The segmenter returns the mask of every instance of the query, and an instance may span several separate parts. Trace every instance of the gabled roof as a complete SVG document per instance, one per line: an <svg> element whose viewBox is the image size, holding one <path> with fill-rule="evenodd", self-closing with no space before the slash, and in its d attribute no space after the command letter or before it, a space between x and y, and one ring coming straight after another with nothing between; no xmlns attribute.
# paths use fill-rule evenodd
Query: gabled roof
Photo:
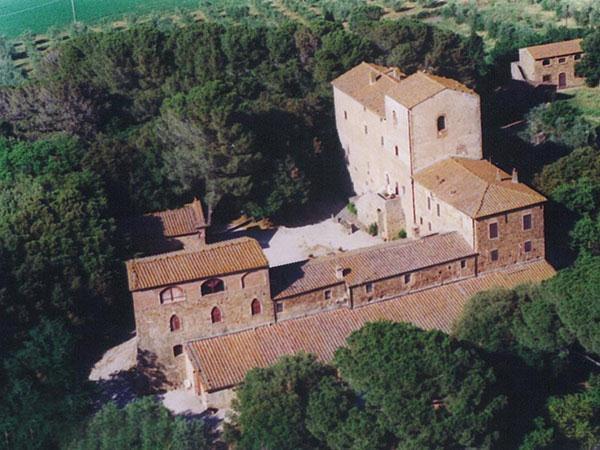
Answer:
<svg viewBox="0 0 600 450"><path fill-rule="evenodd" d="M332 81L332 85L357 101L367 108L382 117L385 117L385 95L405 76L398 68L381 66L374 64L363 62ZM374 83L370 81L371 72L374 77Z"/></svg>
<svg viewBox="0 0 600 450"><path fill-rule="evenodd" d="M475 255L473 250L457 232L452 232L425 237L409 242L395 241L331 256L289 264L270 269L272 292L274 299L280 299L316 289L343 283L353 286L413 271L419 269ZM342 280L335 275L337 268L345 269L346 273Z"/></svg>
<svg viewBox="0 0 600 450"><path fill-rule="evenodd" d="M443 160L417 172L414 176L415 181L430 191L437 197L473 218L479 218L529 206L545 202L546 198L524 184L512 181L512 177L486 160L476 160L454 157Z"/></svg>
<svg viewBox="0 0 600 450"><path fill-rule="evenodd" d="M199 229L208 227L200 200L194 198L194 201L180 208L150 213L144 215L129 222L127 227L131 228L135 238L141 238L146 236L156 238L161 236L167 238L171 238L198 233Z"/></svg>
<svg viewBox="0 0 600 450"><path fill-rule="evenodd" d="M519 284L530 282L540 282L555 275L555 270L544 260L500 272L493 272L469 279L399 297L395 299L372 304L354 309L345 308L301 318L279 322L275 324L232 334L186 343L185 350L194 368L198 372L203 388L210 392L234 386L240 383L248 371L256 367L265 367L274 363L283 355L289 355L302 351L314 354L322 361L331 361L336 349L344 345L348 336L368 322L387 320L399 322L411 322L424 329L438 329L449 333L452 324L460 315L464 306L471 296L477 292L495 287L511 288Z"/></svg>
<svg viewBox="0 0 600 450"><path fill-rule="evenodd" d="M387 95L397 101L408 109L412 108L446 89L457 91L473 95L477 95L474 91L457 81L450 79L419 71L406 78L387 92Z"/></svg>
<svg viewBox="0 0 600 450"><path fill-rule="evenodd" d="M541 59L560 56L563 56L582 52L581 43L583 39L575 39L566 41L558 42L534 46L524 48L524 50L528 51L534 59Z"/></svg>
<svg viewBox="0 0 600 450"><path fill-rule="evenodd" d="M127 262L129 289L133 291L169 285L237 272L268 267L268 261L258 242L250 238L240 238L206 246L200 250L176 252L163 255L134 259Z"/></svg>

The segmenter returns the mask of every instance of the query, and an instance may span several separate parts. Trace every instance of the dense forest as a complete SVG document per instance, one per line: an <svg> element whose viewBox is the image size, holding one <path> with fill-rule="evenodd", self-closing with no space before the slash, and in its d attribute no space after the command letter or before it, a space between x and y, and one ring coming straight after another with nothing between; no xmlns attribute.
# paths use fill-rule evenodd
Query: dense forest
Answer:
<svg viewBox="0 0 600 450"><path fill-rule="evenodd" d="M162 23L145 23L123 31L81 34L45 54L30 81L15 76L0 91L0 382L0 446L7 448L161 448L176 440L178 448L206 448L208 436L200 423L178 419L150 400L137 401L121 410L109 404L98 411L94 386L85 381L92 360L131 329L131 311L122 261L132 255L128 237L119 226L125 218L148 211L178 206L196 196L203 197L216 223L241 213L283 221L319 199L346 195L347 182L335 132L330 81L362 60L398 66L408 73L421 69L461 80L481 93L486 109L485 130L503 121L490 113L502 99L507 59L522 42L516 41L486 59L482 39L473 32L468 38L412 20L386 21L364 8L355 12L348 28L332 16L305 24L283 21L278 25L197 23L183 27ZM282 396L279 413L300 405L289 425L265 441L264 433L276 411L257 423L251 412L270 379L286 368L275 368L249 375L240 395L239 413L227 436L241 448L388 448L492 446L505 444L539 446L591 442L598 437L598 381L590 377L587 390L576 384L587 380L600 352L598 339L600 255L600 162L596 129L582 118L567 124L569 114L557 102L531 110L529 123L514 154L503 155L504 161L521 160L525 150L536 156L544 148L559 156L531 171L530 178L553 202L551 215L566 218L555 231L564 265L575 264L538 291L485 294L480 304L490 309L469 311L453 337L402 326L372 325L351 339L330 368L303 356L281 362L300 374L289 398ZM389 363L371 390L366 377L378 366L364 359L364 351L390 351L400 344L418 357ZM586 44L598 51L598 31L554 28L545 35L528 36L528 44L587 34ZM430 421L432 410L421 407L426 396L451 414ZM391 406L383 395L401 371L406 377L389 398L403 401ZM486 131L491 156L501 151L493 132ZM422 370L437 380L426 386L415 385ZM542 133L548 141L534 149L526 140ZM523 394L531 391L538 401L524 411ZM589 428L572 430L574 417L588 420ZM480 334L488 329L499 329L497 338ZM313 436L294 447L297 435ZM415 414L404 418L400 412L411 409ZM551 381L540 387L540 377Z"/></svg>

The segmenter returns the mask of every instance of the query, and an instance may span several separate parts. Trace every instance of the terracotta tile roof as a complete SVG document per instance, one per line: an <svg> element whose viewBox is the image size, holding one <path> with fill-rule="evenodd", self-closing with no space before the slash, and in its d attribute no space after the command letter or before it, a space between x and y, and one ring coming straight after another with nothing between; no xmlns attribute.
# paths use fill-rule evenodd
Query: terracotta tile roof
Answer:
<svg viewBox="0 0 600 450"><path fill-rule="evenodd" d="M386 67L363 62L362 63L346 72L332 81L332 85L356 100L368 109L376 113L381 117L385 116L384 100L386 93L390 91L394 86L398 84L400 78L405 76L399 69L392 67ZM375 82L371 83L369 77L372 72L375 76Z"/></svg>
<svg viewBox="0 0 600 450"><path fill-rule="evenodd" d="M460 315L463 307L470 297L477 292L495 287L510 288L526 282L540 282L553 276L556 271L545 261L539 261L514 268L510 271L497 272L423 291L355 309L341 309L312 316L280 322L276 324L224 336L194 341L186 344L186 351L206 390L213 391L235 386L242 381L247 371L255 367L264 367L273 363L281 356L303 351L312 353L325 362L331 359L336 349L345 344L346 338L354 331L362 327L365 323L380 320L411 322L424 329L437 329L448 332L452 324Z"/></svg>
<svg viewBox="0 0 600 450"><path fill-rule="evenodd" d="M576 53L580 53L583 51L581 45L582 39L576 39L565 41L552 43L528 47L525 48L531 55L535 59L541 59L560 56L568 55Z"/></svg>
<svg viewBox="0 0 600 450"><path fill-rule="evenodd" d="M458 233L452 232L425 237L414 241L396 241L326 257L271 268L271 284L273 298L279 299L320 288L345 282L352 286L409 272L422 268L475 255L474 251ZM336 275L336 268L346 269L347 273L341 281Z"/></svg>
<svg viewBox="0 0 600 450"><path fill-rule="evenodd" d="M544 202L546 198L524 184L512 182L512 177L486 160L475 160L455 157L443 160L417 172L414 176L415 181L432 192L437 197L473 218L479 218Z"/></svg>
<svg viewBox="0 0 600 450"><path fill-rule="evenodd" d="M156 237L161 236L169 238L194 234L199 230L208 226L206 221L201 203L197 198L193 202L185 205L181 208L145 214L141 217L133 220L127 225L131 229L133 234L139 238L143 236L151 236Z"/></svg>
<svg viewBox="0 0 600 450"><path fill-rule="evenodd" d="M387 92L387 95L406 107L410 109L427 99L446 89L449 89L474 95L478 95L475 92L457 81L423 72L416 72L403 80Z"/></svg>
<svg viewBox="0 0 600 450"><path fill-rule="evenodd" d="M258 242L250 238L239 238L215 244L208 245L200 250L194 251L173 252L168 254L130 260L127 264L129 287L131 291L139 290L168 285L220 275L259 268L268 267L268 262Z"/></svg>

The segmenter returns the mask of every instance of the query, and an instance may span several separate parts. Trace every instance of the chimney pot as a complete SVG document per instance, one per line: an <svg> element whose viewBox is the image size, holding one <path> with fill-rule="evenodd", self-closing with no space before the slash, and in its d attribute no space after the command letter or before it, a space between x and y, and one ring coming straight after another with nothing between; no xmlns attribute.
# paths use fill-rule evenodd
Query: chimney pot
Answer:
<svg viewBox="0 0 600 450"><path fill-rule="evenodd" d="M518 183L518 174L516 168L513 168L512 173L512 182L514 183Z"/></svg>
<svg viewBox="0 0 600 450"><path fill-rule="evenodd" d="M344 278L344 268L340 266L337 266L335 270L336 272L336 278L340 280L343 280Z"/></svg>

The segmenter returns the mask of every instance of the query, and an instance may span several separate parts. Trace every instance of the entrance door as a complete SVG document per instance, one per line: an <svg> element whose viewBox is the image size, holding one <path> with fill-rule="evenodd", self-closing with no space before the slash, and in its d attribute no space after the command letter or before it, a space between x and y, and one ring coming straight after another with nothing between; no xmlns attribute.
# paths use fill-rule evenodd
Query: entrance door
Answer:
<svg viewBox="0 0 600 450"><path fill-rule="evenodd" d="M558 80L558 88L565 88L566 86L566 73L559 73Z"/></svg>

